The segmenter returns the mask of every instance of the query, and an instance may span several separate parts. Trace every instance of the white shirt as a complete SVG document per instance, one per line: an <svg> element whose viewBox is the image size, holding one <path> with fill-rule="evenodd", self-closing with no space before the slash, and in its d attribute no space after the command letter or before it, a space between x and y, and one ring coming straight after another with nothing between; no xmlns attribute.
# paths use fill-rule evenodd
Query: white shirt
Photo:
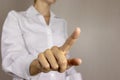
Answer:
<svg viewBox="0 0 120 80"><path fill-rule="evenodd" d="M1 45L2 47L2 66L4 71L12 75L14 79L15 80L81 80L81 78L80 74L75 71L74 68L72 68L63 73L60 73L56 71L51 71L47 73L39 73L38 75L34 76L30 76L29 71L29 67L32 61L37 58L38 54L53 46L62 46L65 41L67 37L66 26L66 21L55 16L54 13L51 12L51 16L49 25L47 25L45 21L43 16L32 6L26 11L18 12L14 11L10 11L7 17L3 26L2 35Z"/></svg>

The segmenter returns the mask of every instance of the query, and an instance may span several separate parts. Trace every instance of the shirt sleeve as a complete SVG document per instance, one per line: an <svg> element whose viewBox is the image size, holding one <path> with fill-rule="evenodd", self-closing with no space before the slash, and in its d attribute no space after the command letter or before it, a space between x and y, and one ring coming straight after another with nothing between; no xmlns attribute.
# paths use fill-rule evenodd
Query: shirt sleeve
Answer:
<svg viewBox="0 0 120 80"><path fill-rule="evenodd" d="M71 67L71 68L67 70L66 75L66 80L82 80L82 78L81 74L76 71L74 67Z"/></svg>
<svg viewBox="0 0 120 80"><path fill-rule="evenodd" d="M1 41L2 59L2 67L4 71L10 73L15 76L23 79L29 79L30 77L29 71L29 67L31 63L35 58L35 56L31 55L28 51L25 45L22 35L19 24L18 17L18 13L14 11L10 11L8 15L3 26L2 35Z"/></svg>
<svg viewBox="0 0 120 80"><path fill-rule="evenodd" d="M74 67L71 67L71 68L67 70L66 75L66 80L82 80L82 78L81 74L76 71ZM65 26L64 31L65 29L64 33L65 31L64 36L65 34L65 39L69 38L68 37L67 28L67 23L68 22L64 21L65 22ZM70 52L68 52L67 58L70 58Z"/></svg>

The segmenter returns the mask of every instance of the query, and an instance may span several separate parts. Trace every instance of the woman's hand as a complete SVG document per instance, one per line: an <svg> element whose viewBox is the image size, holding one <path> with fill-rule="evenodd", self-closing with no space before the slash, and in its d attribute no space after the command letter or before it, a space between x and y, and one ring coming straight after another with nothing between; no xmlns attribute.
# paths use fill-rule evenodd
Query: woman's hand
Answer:
<svg viewBox="0 0 120 80"><path fill-rule="evenodd" d="M51 70L62 72L64 72L67 68L67 59L64 53L59 47L55 46L50 49L47 49L44 53L40 53L38 59L38 61L40 65L41 70L39 71L45 72L49 72Z"/></svg>
<svg viewBox="0 0 120 80"><path fill-rule="evenodd" d="M78 38L80 34L80 30L81 29L77 28L76 29L72 34L66 41L63 46L59 47L55 46L50 49L48 49L42 53L39 54L37 59L33 61L30 67L30 74L33 75L37 74L38 73L43 72L56 71L63 72L69 68L71 66L76 66L80 64L81 62L81 60L77 58L69 59L66 58L66 55L68 51L69 51L71 47L75 42Z"/></svg>

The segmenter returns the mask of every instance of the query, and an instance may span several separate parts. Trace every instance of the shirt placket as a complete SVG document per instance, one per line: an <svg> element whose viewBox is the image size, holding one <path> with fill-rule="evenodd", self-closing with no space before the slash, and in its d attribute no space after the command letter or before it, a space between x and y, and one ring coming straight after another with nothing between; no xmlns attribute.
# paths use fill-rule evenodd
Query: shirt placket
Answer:
<svg viewBox="0 0 120 80"><path fill-rule="evenodd" d="M49 25L47 25L45 20L43 16L41 16L41 20L44 26L42 27L45 27L46 31L47 37L48 48L51 48L53 45L53 39L51 27L51 18L50 21Z"/></svg>
<svg viewBox="0 0 120 80"><path fill-rule="evenodd" d="M48 44L49 49L50 48L53 46L53 42L52 38L53 40L52 36L52 32L50 26L45 28L47 29L47 32Z"/></svg>

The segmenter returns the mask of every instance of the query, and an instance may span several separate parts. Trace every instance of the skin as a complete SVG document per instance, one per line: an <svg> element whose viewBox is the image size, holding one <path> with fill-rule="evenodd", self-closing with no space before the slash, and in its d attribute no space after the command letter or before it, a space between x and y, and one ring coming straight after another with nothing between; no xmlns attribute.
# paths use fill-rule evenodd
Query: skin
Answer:
<svg viewBox="0 0 120 80"><path fill-rule="evenodd" d="M37 59L33 60L31 64L29 69L30 75L37 75L39 73L44 72L46 73L50 71L54 71L63 72L67 70L69 68L73 66L77 66L81 64L81 59L77 58L69 59L66 58L67 53L70 49L72 46L76 41L80 35L80 28L76 28L74 32L71 35L61 47L55 46L54 46L50 49L46 49L44 52L40 53L39 54ZM55 0L37 0L37 1L34 5L37 10L43 15L45 19L47 24L49 25L50 12L50 8L51 4L55 3Z"/></svg>
<svg viewBox="0 0 120 80"><path fill-rule="evenodd" d="M51 5L55 3L57 1L55 0L37 0L35 4L34 5L34 6L38 11L39 12L44 16L45 20L47 25L49 25L50 13L50 11Z"/></svg>

